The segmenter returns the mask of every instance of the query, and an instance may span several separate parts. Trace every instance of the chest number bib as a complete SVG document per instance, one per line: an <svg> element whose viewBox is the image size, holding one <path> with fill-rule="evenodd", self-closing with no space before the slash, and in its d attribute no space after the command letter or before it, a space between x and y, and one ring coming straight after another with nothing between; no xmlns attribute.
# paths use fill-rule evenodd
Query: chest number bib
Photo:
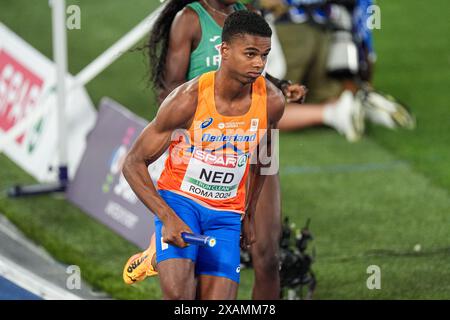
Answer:
<svg viewBox="0 0 450 320"><path fill-rule="evenodd" d="M182 191L209 199L229 199L235 197L239 186L245 173L247 164L248 154L241 155L225 154L226 153L214 154L195 148L189 163L183 180L181 186Z"/></svg>

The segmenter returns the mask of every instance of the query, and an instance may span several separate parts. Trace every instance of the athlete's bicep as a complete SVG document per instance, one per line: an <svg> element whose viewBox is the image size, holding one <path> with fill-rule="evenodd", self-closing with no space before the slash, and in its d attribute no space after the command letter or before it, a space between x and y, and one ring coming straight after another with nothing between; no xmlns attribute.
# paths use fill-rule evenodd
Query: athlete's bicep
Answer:
<svg viewBox="0 0 450 320"><path fill-rule="evenodd" d="M138 137L131 148L129 152L128 156L132 162L144 162L148 165L153 162L160 157L169 146L170 142L171 131L168 129L163 129L162 125L158 124L159 120L155 119L147 125Z"/></svg>
<svg viewBox="0 0 450 320"><path fill-rule="evenodd" d="M278 122L281 118L284 112L286 103L285 98L281 90L276 87L272 82L267 79L266 78L267 100L267 106L268 124L268 128L275 128Z"/></svg>
<svg viewBox="0 0 450 320"><path fill-rule="evenodd" d="M267 124L267 131L265 137L262 139L265 143L265 145L261 146L264 149L260 151L271 159L275 156L273 147L274 139L276 139L278 134L277 130L277 126L279 121L282 117L284 112L285 106L285 99L283 93L272 83L266 79L267 91L267 115L268 119Z"/></svg>
<svg viewBox="0 0 450 320"><path fill-rule="evenodd" d="M195 18L196 20L195 13L184 12L180 12L175 18L172 24L170 34L165 66L164 75L165 89L160 96L160 102L175 88L186 81L192 48L193 40L195 36Z"/></svg>
<svg viewBox="0 0 450 320"><path fill-rule="evenodd" d="M130 151L131 156L137 161L144 161L149 164L161 156L170 144L173 133L178 129L185 129L189 127L191 121L195 114L197 99L197 93L198 87L194 80L177 88L164 100L155 117L140 134Z"/></svg>
<svg viewBox="0 0 450 320"><path fill-rule="evenodd" d="M186 76L188 69L192 43L192 39L190 39L190 32L186 29L190 29L183 25L183 21L174 22L171 31L167 55L166 58L166 69L164 73L166 82L169 86L176 86L186 81Z"/></svg>

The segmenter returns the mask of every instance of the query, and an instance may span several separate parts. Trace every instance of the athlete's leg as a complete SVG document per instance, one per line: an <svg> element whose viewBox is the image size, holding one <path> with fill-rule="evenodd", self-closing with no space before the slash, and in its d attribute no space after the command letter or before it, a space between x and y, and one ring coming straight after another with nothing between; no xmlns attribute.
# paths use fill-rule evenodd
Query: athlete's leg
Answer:
<svg viewBox="0 0 450 320"><path fill-rule="evenodd" d="M312 60L304 79L308 89L308 93L306 99L306 104L301 104L291 103L286 106L282 119L279 121L278 126L280 130L296 130L317 125L326 125L333 128L352 142L360 139L364 130L364 114L361 103L350 94L356 90L354 83L346 82L332 78L327 74L326 65L328 50L330 39L327 32L309 27L303 31L313 35L317 43L316 54L315 59ZM348 88L352 91L345 91L341 94L343 88Z"/></svg>
<svg viewBox="0 0 450 320"><path fill-rule="evenodd" d="M208 275L200 275L198 279L197 292L197 299L206 300L233 300L237 298L238 287L239 285L238 283L227 278Z"/></svg>
<svg viewBox="0 0 450 320"><path fill-rule="evenodd" d="M311 27L311 35L316 39L316 45L314 53L315 57L311 62L309 66L308 71L305 75L304 82L308 89L308 93L306 97L306 104L313 103L322 103L334 98L335 99L339 97L343 90L343 85L342 80L333 77L328 74L327 67L327 63L331 39L329 31L324 31L317 28Z"/></svg>
<svg viewBox="0 0 450 320"><path fill-rule="evenodd" d="M150 244L148 248L144 251L134 255L129 258L125 265L123 269L123 279L125 283L130 285L143 280L150 276L157 276L156 261L156 248L155 233L151 237Z"/></svg>
<svg viewBox="0 0 450 320"><path fill-rule="evenodd" d="M251 247L252 262L255 273L255 280L253 288L252 299L258 300L265 299L279 299L280 293L279 262L279 244L281 233L281 201L279 175L270 175L266 176L256 208L255 223L256 242Z"/></svg>
<svg viewBox="0 0 450 320"><path fill-rule="evenodd" d="M282 117L278 123L278 129L285 131L296 130L313 126L323 125L324 121L324 113L325 105L321 104L316 104L300 105L296 103L288 103L285 108L285 110Z"/></svg>
<svg viewBox="0 0 450 320"><path fill-rule="evenodd" d="M201 226L203 230L203 234L214 237L217 241L213 248L207 247L200 247L198 252L196 268L196 273L198 277L197 294L197 299L216 300L224 299L225 300L236 299L240 277L240 243L241 221L241 215L233 212L203 209Z"/></svg>
<svg viewBox="0 0 450 320"><path fill-rule="evenodd" d="M275 24L277 33L286 61L286 74L285 78L296 83L305 84L304 79L312 62L315 58L317 44L317 40L313 32L313 27L306 24L284 23Z"/></svg>
<svg viewBox="0 0 450 320"><path fill-rule="evenodd" d="M305 104L289 103L286 107L282 118L277 125L280 130L297 130L309 127L321 125L328 125L339 131L348 130L352 129L342 128L344 124L327 121L325 114L336 109L332 99L337 100L342 90L342 86L341 82L327 75L326 64L330 37L327 32L306 23L297 24L293 23L277 25L280 41L285 53L287 64L287 79L306 85L308 89ZM350 118L350 112L344 113L344 119Z"/></svg>
<svg viewBox="0 0 450 320"><path fill-rule="evenodd" d="M196 283L194 271L195 271L195 265L193 261L189 259L169 259L158 263L158 267L160 284L164 300L191 300L195 299L196 289Z"/></svg>
<svg viewBox="0 0 450 320"><path fill-rule="evenodd" d="M163 299L178 300L188 300L195 299L196 290L195 267L198 251L198 246L192 245L182 248L163 242L162 231L163 225L162 221L155 216L155 229L156 257L157 267ZM200 225L196 208L189 199L168 191L160 190L160 195L175 212L190 228L195 233L201 233Z"/></svg>

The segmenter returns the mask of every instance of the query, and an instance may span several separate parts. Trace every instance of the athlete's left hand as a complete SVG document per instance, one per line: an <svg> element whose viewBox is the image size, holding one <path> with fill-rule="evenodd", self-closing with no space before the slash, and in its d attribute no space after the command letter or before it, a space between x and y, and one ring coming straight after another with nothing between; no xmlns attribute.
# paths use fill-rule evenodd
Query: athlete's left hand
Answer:
<svg viewBox="0 0 450 320"><path fill-rule="evenodd" d="M306 97L307 90L306 86L298 84L286 84L286 85L282 87L283 94L285 95L287 103L288 102L294 102L303 103Z"/></svg>
<svg viewBox="0 0 450 320"><path fill-rule="evenodd" d="M249 214L245 214L243 219L242 222L242 230L241 243L241 248L245 250L249 249L252 244L256 241L255 230L255 225L254 218L252 218Z"/></svg>

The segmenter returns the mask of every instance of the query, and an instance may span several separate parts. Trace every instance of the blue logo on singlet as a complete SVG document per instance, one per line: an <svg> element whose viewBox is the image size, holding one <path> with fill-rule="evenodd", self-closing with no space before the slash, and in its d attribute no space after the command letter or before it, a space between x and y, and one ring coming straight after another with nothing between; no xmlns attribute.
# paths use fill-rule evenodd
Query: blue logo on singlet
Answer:
<svg viewBox="0 0 450 320"><path fill-rule="evenodd" d="M202 123L200 127L203 129L204 129L211 125L213 121L213 118L210 118L208 119L203 122Z"/></svg>

